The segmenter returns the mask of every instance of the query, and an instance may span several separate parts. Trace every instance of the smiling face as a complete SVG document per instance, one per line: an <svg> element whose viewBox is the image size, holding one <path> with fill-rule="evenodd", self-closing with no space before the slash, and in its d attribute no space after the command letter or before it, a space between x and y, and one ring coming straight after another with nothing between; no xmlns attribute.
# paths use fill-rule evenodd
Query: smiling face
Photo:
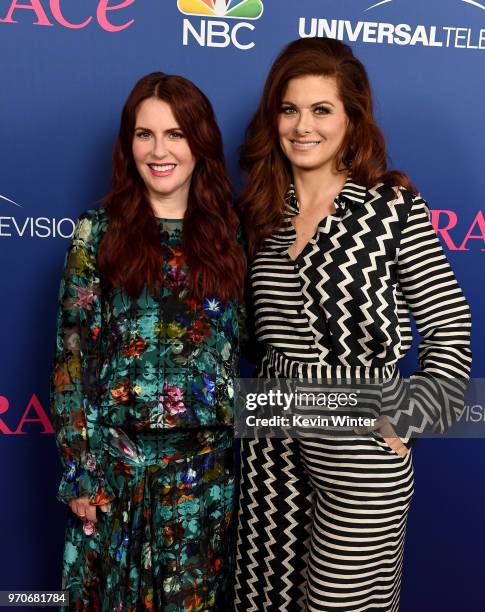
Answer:
<svg viewBox="0 0 485 612"><path fill-rule="evenodd" d="M181 197L187 199L192 175L196 162L187 142L186 138L172 112L170 105L156 97L145 99L137 110L132 149L136 167L147 189L149 198L151 202Z"/></svg>
<svg viewBox="0 0 485 612"><path fill-rule="evenodd" d="M281 149L292 165L293 172L323 169L336 170L336 158L345 136L349 122L345 109L338 93L337 83L334 77L328 77L308 75L291 79L283 95L278 121L278 129Z"/></svg>

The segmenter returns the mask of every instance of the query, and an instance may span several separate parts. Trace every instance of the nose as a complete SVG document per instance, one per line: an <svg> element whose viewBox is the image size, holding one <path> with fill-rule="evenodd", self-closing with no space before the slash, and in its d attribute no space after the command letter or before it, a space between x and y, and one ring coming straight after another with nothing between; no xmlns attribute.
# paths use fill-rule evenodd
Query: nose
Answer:
<svg viewBox="0 0 485 612"><path fill-rule="evenodd" d="M157 137L153 139L153 147L152 152L153 156L159 159L162 159L167 153L167 148L166 144L165 139L160 137Z"/></svg>
<svg viewBox="0 0 485 612"><path fill-rule="evenodd" d="M310 133L312 130L312 119L311 112L306 109L302 109L299 114L298 120L295 126L296 133L301 135Z"/></svg>

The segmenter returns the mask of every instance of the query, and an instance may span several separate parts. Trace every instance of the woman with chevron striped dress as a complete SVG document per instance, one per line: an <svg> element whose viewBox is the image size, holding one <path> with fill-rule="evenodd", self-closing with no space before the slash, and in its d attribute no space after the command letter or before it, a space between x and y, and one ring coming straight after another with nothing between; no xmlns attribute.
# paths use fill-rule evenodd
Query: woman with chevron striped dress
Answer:
<svg viewBox="0 0 485 612"><path fill-rule="evenodd" d="M428 206L403 172L388 170L384 138L373 117L372 96L366 70L347 45L332 39L310 38L293 41L281 52L270 71L259 106L249 126L240 161L249 178L240 202L250 260L249 280L256 337L262 350L257 376L266 379L292 379L302 383L317 380L380 380L380 415L366 427L351 427L345 436L322 431L310 435L263 436L260 430L242 441L242 467L235 608L239 611L291 611L398 612L406 521L413 490L413 471L409 438L429 428L442 432L456 420L470 368L470 311L430 222ZM420 368L405 386L396 366L412 344L411 313L421 338L418 352Z"/></svg>

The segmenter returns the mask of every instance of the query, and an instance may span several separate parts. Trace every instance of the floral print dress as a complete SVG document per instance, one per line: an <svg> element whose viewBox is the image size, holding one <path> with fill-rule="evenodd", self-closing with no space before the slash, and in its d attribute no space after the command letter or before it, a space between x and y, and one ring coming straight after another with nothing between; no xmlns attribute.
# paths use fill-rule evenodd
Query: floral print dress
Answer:
<svg viewBox="0 0 485 612"><path fill-rule="evenodd" d="M108 513L97 511L97 523L83 522L71 512L68 520L63 565L63 588L69 591L71 609L113 611L161 610L165 611L228 610L232 580L232 533L234 502L233 440L233 386L238 348L237 304L208 296L200 303L187 296L187 268L180 249L182 221L157 219L164 256L164 283L157 297L145 290L136 300L120 289L103 292L97 265L97 252L108 223L106 211L102 208L89 211L80 218L68 253L60 293L56 352L52 380L51 409L64 471L58 497L63 501L87 495L94 505L110 504Z"/></svg>

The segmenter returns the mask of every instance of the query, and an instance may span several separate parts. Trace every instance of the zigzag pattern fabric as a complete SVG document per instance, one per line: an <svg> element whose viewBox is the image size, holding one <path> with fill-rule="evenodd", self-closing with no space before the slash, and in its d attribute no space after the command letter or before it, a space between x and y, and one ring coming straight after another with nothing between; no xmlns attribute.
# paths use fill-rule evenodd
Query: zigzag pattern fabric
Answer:
<svg viewBox="0 0 485 612"><path fill-rule="evenodd" d="M297 236L290 218L300 212L294 189L287 196L287 215L282 227L265 241L250 270L256 337L267 348L257 373L264 378L290 378L305 382L340 379L374 379L382 381L382 411L388 415L403 441L429 428L441 432L453 425L463 406L463 394L470 371L470 311L433 229L426 201L404 189L380 184L368 190L349 179L335 201L336 213L322 219L314 236L294 261L287 252ZM246 439L242 441L242 469L237 559L236 610L280 612L341 610L347 612L398 611L406 519L413 488L411 451L400 458L376 431L371 436L338 438L318 435L296 439ZM412 345L411 314L421 337L418 354L421 370L412 376L410 388L406 390L396 364Z"/></svg>
<svg viewBox="0 0 485 612"><path fill-rule="evenodd" d="M252 440L244 439L241 452L244 459L245 469L242 476L241 489L244 493L240 507L240 524L243 528L238 537L238 570L236 580L235 610L241 611L266 611L291 610L292 604L303 610L305 605L306 574L313 509L313 492L307 480L302 478L302 465L295 457L299 450L292 440Z"/></svg>
<svg viewBox="0 0 485 612"><path fill-rule="evenodd" d="M245 439L242 446L243 476L241 484L235 609L239 612L273 612L320 611L362 612L367 611L398 612L407 515L413 491L413 471L410 451L404 459L396 455L383 439L376 436L371 438L283 439Z"/></svg>
<svg viewBox="0 0 485 612"><path fill-rule="evenodd" d="M297 238L290 218L300 212L294 191L290 189L287 200L288 215L281 229L266 240L250 271L257 340L278 351L295 364L293 370L299 379L367 377L384 380L400 377L396 364L407 352L412 343L411 313L422 340L417 350L421 370L411 376L410 393L403 395L389 416L401 438L407 439L428 428L443 432L455 422L463 407L463 393L469 376L471 363L470 339L471 323L470 310L430 221L428 206L423 199L402 188L379 185L369 190L352 182L350 177L335 202L336 213L323 218L314 236L294 262L288 255L288 248Z"/></svg>

